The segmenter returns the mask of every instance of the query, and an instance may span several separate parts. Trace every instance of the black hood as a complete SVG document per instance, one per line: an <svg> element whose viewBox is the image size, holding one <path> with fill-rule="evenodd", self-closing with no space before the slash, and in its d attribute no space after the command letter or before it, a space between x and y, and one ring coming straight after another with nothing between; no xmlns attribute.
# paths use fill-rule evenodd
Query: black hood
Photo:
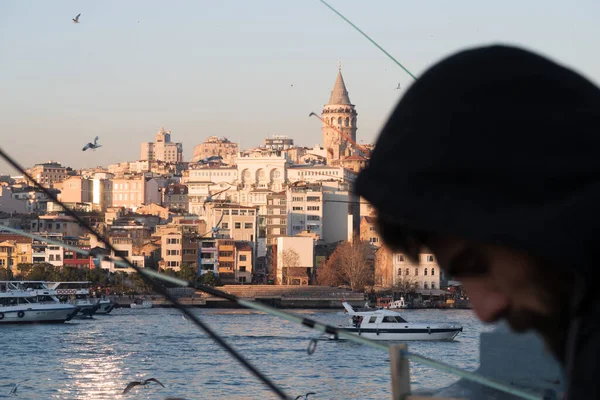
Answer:
<svg viewBox="0 0 600 400"><path fill-rule="evenodd" d="M377 208L380 217L412 229L459 236L469 239L512 246L577 270L585 275L591 274L598 246L594 241L599 222L600 196L600 90L584 77L543 57L518 48L503 46L491 46L464 51L446 58L425 72L404 95L379 136L369 166L359 174L354 190Z"/></svg>

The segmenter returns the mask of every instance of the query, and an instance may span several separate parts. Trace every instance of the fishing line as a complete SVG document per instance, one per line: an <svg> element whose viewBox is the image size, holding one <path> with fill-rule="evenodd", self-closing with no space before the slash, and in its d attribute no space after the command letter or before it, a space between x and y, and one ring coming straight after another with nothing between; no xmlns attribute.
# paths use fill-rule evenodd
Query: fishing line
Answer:
<svg viewBox="0 0 600 400"><path fill-rule="evenodd" d="M291 399L284 392L267 377L257 369L206 324L200 320L197 316L179 303L177 299L168 292L164 286L154 279L151 279L150 274L145 274L140 267L136 266L121 255L121 259L131 268L141 275L144 280L153 287L155 291L162 295L187 317L194 322L194 324L206 333L249 371L258 378L282 399ZM60 205L64 210L65 213L74 218L77 222L91 233L110 250L116 254L116 249L111 245L109 241L100 235L85 221L58 199L54 194L39 183L19 164L0 147L0 157L10 164L22 174L53 201Z"/></svg>
<svg viewBox="0 0 600 400"><path fill-rule="evenodd" d="M319 1L330 9L360 33L392 60L395 63L405 71L409 75L416 80L416 76L414 75L396 59L368 35L333 7L323 0Z"/></svg>

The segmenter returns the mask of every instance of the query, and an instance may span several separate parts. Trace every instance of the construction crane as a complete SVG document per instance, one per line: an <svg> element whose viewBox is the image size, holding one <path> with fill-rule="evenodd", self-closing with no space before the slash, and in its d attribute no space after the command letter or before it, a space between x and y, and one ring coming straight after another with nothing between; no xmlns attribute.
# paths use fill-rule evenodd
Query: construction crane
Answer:
<svg viewBox="0 0 600 400"><path fill-rule="evenodd" d="M365 147L360 145L354 141L354 140L344 133L342 131L321 118L317 113L311 112L308 117L314 116L323 122L324 124L333 129L344 139L356 148L358 149L363 153L365 157L370 158L371 154L371 151Z"/></svg>

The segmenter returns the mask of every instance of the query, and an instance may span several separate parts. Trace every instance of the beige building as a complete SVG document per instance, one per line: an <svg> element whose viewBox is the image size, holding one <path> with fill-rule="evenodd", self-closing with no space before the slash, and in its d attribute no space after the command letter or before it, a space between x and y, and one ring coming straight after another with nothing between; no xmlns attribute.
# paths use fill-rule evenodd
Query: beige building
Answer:
<svg viewBox="0 0 600 400"><path fill-rule="evenodd" d="M92 203L93 197L93 180L79 176L73 176L56 185L61 192L58 197L63 203Z"/></svg>
<svg viewBox="0 0 600 400"><path fill-rule="evenodd" d="M183 161L183 155L182 144L171 142L171 131L165 131L163 127L161 130L156 133L154 142L141 143L141 149L140 160L158 161L171 162L171 163Z"/></svg>
<svg viewBox="0 0 600 400"><path fill-rule="evenodd" d="M23 236L10 234L0 234L0 268L9 268L15 272L16 265L23 263L32 263L32 239Z"/></svg>
<svg viewBox="0 0 600 400"><path fill-rule="evenodd" d="M287 167L291 165L291 161L287 159L285 155L280 155L277 151L257 148L252 150L245 151L240 153L237 160L238 180L242 187L248 189L267 189L275 191L279 191L283 190L285 181L287 177L286 172Z"/></svg>
<svg viewBox="0 0 600 400"><path fill-rule="evenodd" d="M212 136L207 138L205 142L195 146L192 161L197 162L203 159L213 156L219 156L223 158L223 163L231 165L235 165L238 152L239 152L238 144L232 142L228 139L224 137L220 138L216 136Z"/></svg>
<svg viewBox="0 0 600 400"><path fill-rule="evenodd" d="M314 264L314 239L311 237L277 237L276 270L274 274L276 278L276 282L280 284L308 284L309 276L313 275L306 270L312 271Z"/></svg>
<svg viewBox="0 0 600 400"><path fill-rule="evenodd" d="M245 242L235 242L235 278L236 282L241 283L250 283L252 280L253 269L252 266L253 265L252 248L249 243Z"/></svg>
<svg viewBox="0 0 600 400"><path fill-rule="evenodd" d="M66 167L62 166L59 162L49 161L41 164L36 164L29 172L32 177L33 178L44 187L54 187L54 185L65 180L68 176ZM33 185L33 182L28 183Z"/></svg>
<svg viewBox="0 0 600 400"><path fill-rule="evenodd" d="M172 269L176 271L180 269L182 262L183 250L182 252L183 238L183 234L178 228L171 228L170 229L162 231L161 240L161 257L163 262L162 267L166 269Z"/></svg>
<svg viewBox="0 0 600 400"><path fill-rule="evenodd" d="M321 114L323 121L322 129L323 135L323 144L327 152L327 156L328 164L332 165L348 156L352 155L350 144L340 135L340 131L356 142L357 120L357 113L354 106L351 102L341 72L341 66L338 66L338 72L334 86L328 103L324 107Z"/></svg>
<svg viewBox="0 0 600 400"><path fill-rule="evenodd" d="M105 182L104 191L105 202L107 207L122 207L135 210L145 204L160 203L162 195L159 189L159 184L157 180L153 178L146 178L142 176L127 178L114 178Z"/></svg>
<svg viewBox="0 0 600 400"><path fill-rule="evenodd" d="M208 229L215 226L223 214L222 221L220 225L219 236L231 239L237 241L242 241L255 242L257 235L257 223L258 211L257 207L248 207L235 204L218 204L207 208Z"/></svg>
<svg viewBox="0 0 600 400"><path fill-rule="evenodd" d="M220 239L217 241L218 249L218 269L219 279L224 283L231 283L235 282L235 241L230 239Z"/></svg>
<svg viewBox="0 0 600 400"><path fill-rule="evenodd" d="M362 216L360 224L360 240L367 242L376 247L379 247L383 245L383 243L377 231L376 221L375 217L369 216Z"/></svg>

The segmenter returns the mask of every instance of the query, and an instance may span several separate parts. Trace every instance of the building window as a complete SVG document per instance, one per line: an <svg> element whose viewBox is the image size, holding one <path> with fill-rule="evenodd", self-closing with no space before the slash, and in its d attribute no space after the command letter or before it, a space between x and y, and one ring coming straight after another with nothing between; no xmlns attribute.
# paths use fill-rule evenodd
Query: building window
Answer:
<svg viewBox="0 0 600 400"><path fill-rule="evenodd" d="M424 276L427 276L428 272L428 269L426 268L424 268Z"/></svg>
<svg viewBox="0 0 600 400"><path fill-rule="evenodd" d="M434 262L434 256L432 255L428 255L427 257L427 261L430 262Z"/></svg>
<svg viewBox="0 0 600 400"><path fill-rule="evenodd" d="M401 276L402 274L402 269L400 268L398 268L398 276Z"/></svg>
<svg viewBox="0 0 600 400"><path fill-rule="evenodd" d="M231 215L239 215L239 210L231 210Z"/></svg>
<svg viewBox="0 0 600 400"><path fill-rule="evenodd" d="M235 222L234 226L236 230L237 229L241 229L241 223L239 222Z"/></svg>
<svg viewBox="0 0 600 400"><path fill-rule="evenodd" d="M229 226L227 222L224 222L221 224L223 229L229 229Z"/></svg>
<svg viewBox="0 0 600 400"><path fill-rule="evenodd" d="M435 289L435 282L431 282L431 289Z"/></svg>
<svg viewBox="0 0 600 400"><path fill-rule="evenodd" d="M403 255L401 254L397 256L398 263L399 262L404 262L405 260Z"/></svg>
<svg viewBox="0 0 600 400"><path fill-rule="evenodd" d="M295 206L293 207L293 211L303 211L303 207Z"/></svg>
<svg viewBox="0 0 600 400"><path fill-rule="evenodd" d="M309 202L320 202L321 200L321 198L317 196L309 196L305 199Z"/></svg>
<svg viewBox="0 0 600 400"><path fill-rule="evenodd" d="M316 215L308 215L307 218L308 221L318 221L320 220L320 216Z"/></svg>
<svg viewBox="0 0 600 400"><path fill-rule="evenodd" d="M422 285L424 285L424 289L428 289L428 285L427 282L423 282L425 283Z"/></svg>
<svg viewBox="0 0 600 400"><path fill-rule="evenodd" d="M246 272L246 266L240 266L239 271L242 272Z"/></svg>
<svg viewBox="0 0 600 400"><path fill-rule="evenodd" d="M54 256L55 255L51 254L49 256L49 261L54 261Z"/></svg>
<svg viewBox="0 0 600 400"><path fill-rule="evenodd" d="M431 268L431 275L434 276L435 274L435 268Z"/></svg>
<svg viewBox="0 0 600 400"><path fill-rule="evenodd" d="M418 267L416 267L415 270L415 276L416 276L420 275L418 273Z"/></svg>
<svg viewBox="0 0 600 400"><path fill-rule="evenodd" d="M180 251L178 250L167 250L167 256L176 256L180 255Z"/></svg>
<svg viewBox="0 0 600 400"><path fill-rule="evenodd" d="M375 237L371 237L370 239L369 237L369 240L371 244L379 242L379 239Z"/></svg>
<svg viewBox="0 0 600 400"><path fill-rule="evenodd" d="M56 256L56 261L61 261L61 256L62 255L58 254Z"/></svg>
<svg viewBox="0 0 600 400"><path fill-rule="evenodd" d="M409 276L409 268L406 268L405 271L405 275L408 276Z"/></svg>
<svg viewBox="0 0 600 400"><path fill-rule="evenodd" d="M252 229L253 225L252 223L244 223L244 229Z"/></svg>
<svg viewBox="0 0 600 400"><path fill-rule="evenodd" d="M307 209L309 211L318 211L320 210L320 206L308 206Z"/></svg>

